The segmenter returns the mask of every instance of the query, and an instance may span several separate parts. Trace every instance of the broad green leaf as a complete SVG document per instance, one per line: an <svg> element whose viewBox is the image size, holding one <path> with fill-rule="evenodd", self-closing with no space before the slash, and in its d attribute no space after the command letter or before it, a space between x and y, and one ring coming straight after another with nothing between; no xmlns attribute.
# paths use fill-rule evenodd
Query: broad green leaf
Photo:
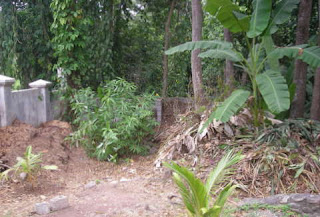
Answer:
<svg viewBox="0 0 320 217"><path fill-rule="evenodd" d="M289 109L290 103L290 98L289 94L288 87L284 78L281 74L282 73L275 71L269 70L264 73L256 76L256 81L261 94L263 98L271 112L277 114L283 111L285 111Z"/></svg>
<svg viewBox="0 0 320 217"><path fill-rule="evenodd" d="M240 12L236 12L238 11L236 10L238 7L234 5L229 5L231 6L226 6L221 8L218 13L217 18L225 28L228 28L231 32L236 33L240 32L244 32L248 31L249 27L249 16L239 16Z"/></svg>
<svg viewBox="0 0 320 217"><path fill-rule="evenodd" d="M231 32L235 33L240 32L245 32L248 30L249 26L249 16L241 14L240 9L238 5L234 4L229 0L207 0L207 2L205 6L205 10L214 16L218 17L217 18L225 28L228 28Z"/></svg>
<svg viewBox="0 0 320 217"><path fill-rule="evenodd" d="M249 91L238 89L240 90L236 90L232 93L230 97L229 97L220 105L218 107L213 113L213 114L212 118L217 120L220 121L225 122L229 121L230 117L236 113L244 104L248 98L250 94L250 92Z"/></svg>
<svg viewBox="0 0 320 217"><path fill-rule="evenodd" d="M210 49L209 51L203 52L198 55L201 58L210 58L225 59L230 60L236 62L237 62L241 61L241 57L236 53L233 51L229 49Z"/></svg>
<svg viewBox="0 0 320 217"><path fill-rule="evenodd" d="M219 10L223 7L227 6L234 5L231 1L232 0L207 0L206 3L205 8L204 6L205 11L209 12L211 15L215 16ZM236 9L239 10L239 8Z"/></svg>
<svg viewBox="0 0 320 217"><path fill-rule="evenodd" d="M272 4L272 0L254 0L253 3L253 14L251 18L249 32L248 30L247 35L249 38L253 38L259 35L267 28L269 21L271 12Z"/></svg>
<svg viewBox="0 0 320 217"><path fill-rule="evenodd" d="M292 10L296 8L300 1L301 0L282 0L276 7L273 11L271 17L272 17L268 27L265 34L268 35L270 35L276 32L278 29L277 25L280 25L288 21L291 15Z"/></svg>
<svg viewBox="0 0 320 217"><path fill-rule="evenodd" d="M318 46L312 46L314 47L310 47L303 49L303 51L302 55L299 55L298 58L307 63L311 66L315 68L316 68L320 67L320 47Z"/></svg>
<svg viewBox="0 0 320 217"><path fill-rule="evenodd" d="M264 35L262 38L262 44L265 50L267 55L271 53L271 52L275 50L275 48L273 40L271 36L272 35ZM278 58L268 56L268 63L270 67L270 69L275 70L279 70L280 66L279 63Z"/></svg>
<svg viewBox="0 0 320 217"><path fill-rule="evenodd" d="M223 41L214 40L212 41L203 41L191 42L187 42L185 43L172 48L171 48L165 52L166 55L170 55L178 52L189 51L191 51L197 49L213 49L218 48L231 49L232 47L232 43Z"/></svg>
<svg viewBox="0 0 320 217"><path fill-rule="evenodd" d="M309 45L305 44L302 44L304 45L297 45L289 47L279 47L277 48L268 55L268 57L272 57L280 59L284 57L285 56L289 57L294 58L298 57L299 53L301 54L303 53L303 49L307 47Z"/></svg>
<svg viewBox="0 0 320 217"><path fill-rule="evenodd" d="M309 45L303 44L305 45L300 45L289 47L283 47L277 48L267 56L278 58L280 58L279 59L285 56L300 59L305 62L309 64L311 66L315 68L320 67L320 48L319 46L307 47Z"/></svg>

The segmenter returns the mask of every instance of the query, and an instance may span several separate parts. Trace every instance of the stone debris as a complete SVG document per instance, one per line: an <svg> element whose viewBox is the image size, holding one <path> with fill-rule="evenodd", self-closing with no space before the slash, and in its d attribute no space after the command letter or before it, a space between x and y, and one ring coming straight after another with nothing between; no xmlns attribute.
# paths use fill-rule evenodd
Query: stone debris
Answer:
<svg viewBox="0 0 320 217"><path fill-rule="evenodd" d="M24 172L23 172L19 174L20 179L23 181L25 181L27 177L28 174Z"/></svg>
<svg viewBox="0 0 320 217"><path fill-rule="evenodd" d="M85 189L90 189L96 186L97 185L95 181L91 181L85 185Z"/></svg>
<svg viewBox="0 0 320 217"><path fill-rule="evenodd" d="M113 188L117 187L117 186L119 182L117 181L111 181L110 184Z"/></svg>
<svg viewBox="0 0 320 217"><path fill-rule="evenodd" d="M50 205L51 211L55 211L63 209L69 207L69 202L67 197L63 195L58 195L60 196L55 197L50 200Z"/></svg>
<svg viewBox="0 0 320 217"><path fill-rule="evenodd" d="M290 206L292 210L302 214L306 214L310 217L319 217L320 215L320 195L302 194L288 194L290 195L278 194L280 195L276 195L264 198L247 198L243 200L240 204L240 206L245 205L259 204L280 205L286 204Z"/></svg>
<svg viewBox="0 0 320 217"><path fill-rule="evenodd" d="M120 182L128 182L132 180L126 178L122 178L121 177Z"/></svg>
<svg viewBox="0 0 320 217"><path fill-rule="evenodd" d="M36 203L35 206L35 212L40 215L42 215L49 214L50 212L50 204L47 202L44 202L40 203Z"/></svg>

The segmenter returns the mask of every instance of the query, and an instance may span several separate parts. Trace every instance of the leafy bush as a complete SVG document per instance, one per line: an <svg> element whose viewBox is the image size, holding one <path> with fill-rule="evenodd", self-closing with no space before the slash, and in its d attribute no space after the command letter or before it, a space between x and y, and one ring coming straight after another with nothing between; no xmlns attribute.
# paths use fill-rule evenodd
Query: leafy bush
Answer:
<svg viewBox="0 0 320 217"><path fill-rule="evenodd" d="M135 94L136 90L136 86L121 79L117 79L109 82L103 87L96 92L89 88L79 90L71 101L71 107L76 117L73 123L79 128L71 135L70 140L75 144L84 146L90 156L95 157L99 160L115 161L119 155L132 154L145 154L146 148L142 143L144 138L151 134L156 123L154 119L152 110L155 98L152 94L146 94L139 96Z"/></svg>
<svg viewBox="0 0 320 217"><path fill-rule="evenodd" d="M217 166L209 175L205 184L186 168L178 165L174 163L168 164L167 163L164 165L174 171L173 176L174 180L178 187L184 203L189 212L190 216L199 217L219 217L221 213L225 203L227 199L232 193L237 186L233 185L230 183L222 189L222 190L217 196L215 201L211 208L210 206L211 194L212 188L217 187L221 182L226 181L226 179L233 171L230 167L238 162L245 157L239 153L233 155L231 150L220 160Z"/></svg>
<svg viewBox="0 0 320 217"><path fill-rule="evenodd" d="M34 182L35 182L37 177L36 176L37 172L41 169L50 170L56 170L59 168L58 167L54 165L50 165L42 166L40 165L42 161L42 155L40 154L33 154L32 151L32 146L27 146L25 154L24 152L24 157L17 157L17 163L11 168L7 170L6 170L0 174L0 180L8 180L9 178L9 173L14 172L14 175L18 173L25 173L26 175L26 180L34 186Z"/></svg>

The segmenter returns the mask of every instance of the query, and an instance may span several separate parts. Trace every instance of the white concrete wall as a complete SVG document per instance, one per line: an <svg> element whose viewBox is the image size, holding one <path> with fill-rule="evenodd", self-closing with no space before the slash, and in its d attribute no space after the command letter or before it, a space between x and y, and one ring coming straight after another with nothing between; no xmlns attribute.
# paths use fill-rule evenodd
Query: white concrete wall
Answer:
<svg viewBox="0 0 320 217"><path fill-rule="evenodd" d="M0 127L11 125L14 120L17 119L25 123L30 124L34 126L38 126L43 123L53 119L53 115L51 113L51 109L50 96L48 88L51 84L51 82L40 80L31 83L28 85L32 88L23 90L16 91L12 91L11 88L15 80L12 78L6 76L0 75Z"/></svg>
<svg viewBox="0 0 320 217"><path fill-rule="evenodd" d="M39 118L39 110L41 109L43 98L39 89L35 88L30 88L32 89L28 89L16 91L12 91L12 107L16 115L16 118L21 121L35 126L41 124Z"/></svg>

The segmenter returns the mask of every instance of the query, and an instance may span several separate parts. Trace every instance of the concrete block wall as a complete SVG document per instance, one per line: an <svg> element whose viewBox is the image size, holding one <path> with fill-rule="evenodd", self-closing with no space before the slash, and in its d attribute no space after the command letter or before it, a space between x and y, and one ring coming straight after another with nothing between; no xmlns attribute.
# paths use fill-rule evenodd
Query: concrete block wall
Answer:
<svg viewBox="0 0 320 217"><path fill-rule="evenodd" d="M43 123L52 120L51 109L50 96L48 88L52 83L47 81L42 80L38 80L29 84L31 88L29 89L14 91L11 89L16 79L1 75L0 76L0 127L8 126L11 125L14 120L17 119L25 123L30 124L34 126L38 126Z"/></svg>

